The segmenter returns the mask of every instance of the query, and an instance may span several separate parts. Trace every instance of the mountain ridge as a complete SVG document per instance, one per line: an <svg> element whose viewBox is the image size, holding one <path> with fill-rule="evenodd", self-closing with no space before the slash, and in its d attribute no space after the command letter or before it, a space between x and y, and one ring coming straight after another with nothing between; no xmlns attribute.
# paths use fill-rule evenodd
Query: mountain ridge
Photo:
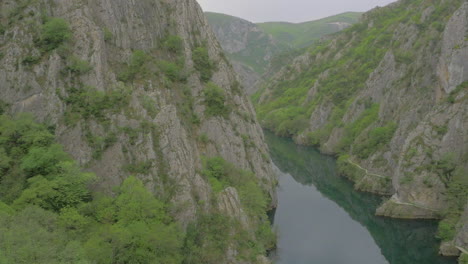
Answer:
<svg viewBox="0 0 468 264"><path fill-rule="evenodd" d="M209 22L222 46L233 63L234 68L241 77L243 86L249 94L255 93L257 85L264 79L264 74L268 74L273 59L280 55L286 54L285 58L291 57L288 53L292 53L295 49L302 48L304 45L295 46L293 42L288 39L278 37L284 30L277 34L271 30L269 31L264 29L274 29L277 23L254 23L238 17L212 12L205 12ZM329 23L337 22L335 23L348 22L353 23L357 21L360 13L349 12L319 20L295 24L287 24L290 26L286 30L292 31L292 27L296 32L292 36L300 41L304 41L311 44L327 34L334 33L348 26L348 24L342 24L334 25Z"/></svg>

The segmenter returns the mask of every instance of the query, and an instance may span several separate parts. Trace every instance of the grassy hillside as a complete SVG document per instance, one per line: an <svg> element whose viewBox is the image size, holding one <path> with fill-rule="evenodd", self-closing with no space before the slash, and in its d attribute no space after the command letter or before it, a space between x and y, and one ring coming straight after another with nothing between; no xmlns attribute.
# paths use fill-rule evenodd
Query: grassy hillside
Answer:
<svg viewBox="0 0 468 264"><path fill-rule="evenodd" d="M274 39L282 43L288 44L296 48L303 48L310 45L315 41L321 38L322 36L334 33L340 30L340 27L332 23L341 22L339 23L355 24L359 19L362 13L354 12L348 12L328 17L318 20L299 23L275 22L258 23L257 25L266 32L274 37Z"/></svg>
<svg viewBox="0 0 468 264"><path fill-rule="evenodd" d="M242 69L237 71L241 77L243 86L247 88L247 92L256 91L257 85L264 77L272 75L280 68L301 52L300 50L318 40L324 36L341 30L345 27L357 22L361 14L349 12L315 21L306 22L297 24L282 22L274 22L255 24L246 20L228 15L209 12L205 12L207 19L217 36L224 50L229 58Z"/></svg>

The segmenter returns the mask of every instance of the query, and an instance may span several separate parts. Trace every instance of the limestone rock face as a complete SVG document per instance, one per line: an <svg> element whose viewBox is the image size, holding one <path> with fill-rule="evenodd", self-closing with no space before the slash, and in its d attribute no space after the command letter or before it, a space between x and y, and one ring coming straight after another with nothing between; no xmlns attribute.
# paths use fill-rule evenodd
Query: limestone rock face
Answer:
<svg viewBox="0 0 468 264"><path fill-rule="evenodd" d="M220 156L240 168L254 172L265 190L271 194L273 207L275 202L274 180L267 148L263 140L263 133L256 120L253 107L243 91L237 87L238 80L231 66L225 59L221 49L196 0L143 0L139 1L111 0L84 1L78 0L39 0L25 5L20 1L0 1L1 22L5 29L0 35L0 99L10 105L11 113L30 112L39 120L54 126L58 139L75 159L98 175L99 181L94 188L108 192L131 174L136 174L151 191L172 201L176 218L184 225L197 218L197 209L207 210L219 206L210 204L211 188L207 180L201 175L202 157ZM206 49L214 70L209 81L223 90L229 112L226 116L207 115L203 91L206 85L194 65L193 52L198 46ZM43 52L39 44L42 21L45 16L64 18L70 26L72 35L68 42L57 49ZM122 80L121 73L131 66L135 51L144 51L146 63L131 81ZM162 61L175 61L187 81L172 80L162 71ZM121 106L92 105L93 96L123 97ZM182 44L177 56L164 45L169 36L177 36ZM80 98L81 106L70 101L74 88L92 91ZM82 62L89 69L78 73L72 69L74 61ZM99 107L99 111L92 110L90 115L76 113L77 109L85 110L89 106ZM237 208L235 212L227 210L235 217L246 218L241 212L243 208ZM14 9L22 15L9 15L13 23L7 25L5 19ZM228 189L225 194L236 194L236 189ZM34 58L34 63L25 63L27 58ZM140 166L145 169L133 169Z"/></svg>

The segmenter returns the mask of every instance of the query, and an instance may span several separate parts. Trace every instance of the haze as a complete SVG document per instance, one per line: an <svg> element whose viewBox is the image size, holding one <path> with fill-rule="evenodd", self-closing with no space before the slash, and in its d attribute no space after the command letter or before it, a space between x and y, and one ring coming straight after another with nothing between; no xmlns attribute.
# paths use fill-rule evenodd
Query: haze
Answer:
<svg viewBox="0 0 468 264"><path fill-rule="evenodd" d="M281 21L294 22L301 22L313 20L345 12L350 11L366 11L378 6L384 6L396 0L197 0L202 7L204 11L209 11L227 14L243 18L253 22Z"/></svg>

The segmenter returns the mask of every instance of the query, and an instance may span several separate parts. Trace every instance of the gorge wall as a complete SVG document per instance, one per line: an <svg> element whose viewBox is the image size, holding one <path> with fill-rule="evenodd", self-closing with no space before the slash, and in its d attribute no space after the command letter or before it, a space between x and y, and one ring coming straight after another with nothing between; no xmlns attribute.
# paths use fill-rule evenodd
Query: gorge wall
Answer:
<svg viewBox="0 0 468 264"><path fill-rule="evenodd" d="M428 218L445 219L440 222L439 235L443 241L442 252L449 255L461 253L455 247L467 249L466 212L468 185L468 136L466 132L468 127L468 3L464 1L399 1L386 7L374 9L364 14L361 22L337 35L314 46L275 75L254 97L262 125L280 135L293 137L298 144L317 145L325 153L338 155L342 173L355 182L355 189L391 196L377 211L379 215L409 219Z"/></svg>
<svg viewBox="0 0 468 264"><path fill-rule="evenodd" d="M0 1L0 99L7 113L14 115L23 112L31 112L37 120L53 127L58 140L80 165L97 174L98 180L93 189L109 193L130 175L134 175L144 183L145 187L156 195L170 201L173 206L172 214L184 228L203 214L221 213L241 222L250 240L259 241L256 232L259 226L269 222L263 215L267 209L275 204L275 178L270 166L270 159L261 128L257 122L252 104L241 89L238 81L196 0L118 1L101 0L95 1L67 0L41 1ZM264 205L262 214L248 212L240 191L232 186L215 191L205 170L212 158L220 158L239 169L254 172L257 184L269 198L269 203ZM216 263L238 263L267 262L260 249L257 261L243 258L242 248L233 242L225 252L225 256ZM59 35L46 37L48 21L62 19L69 25L70 35L63 28L51 26Z"/></svg>

